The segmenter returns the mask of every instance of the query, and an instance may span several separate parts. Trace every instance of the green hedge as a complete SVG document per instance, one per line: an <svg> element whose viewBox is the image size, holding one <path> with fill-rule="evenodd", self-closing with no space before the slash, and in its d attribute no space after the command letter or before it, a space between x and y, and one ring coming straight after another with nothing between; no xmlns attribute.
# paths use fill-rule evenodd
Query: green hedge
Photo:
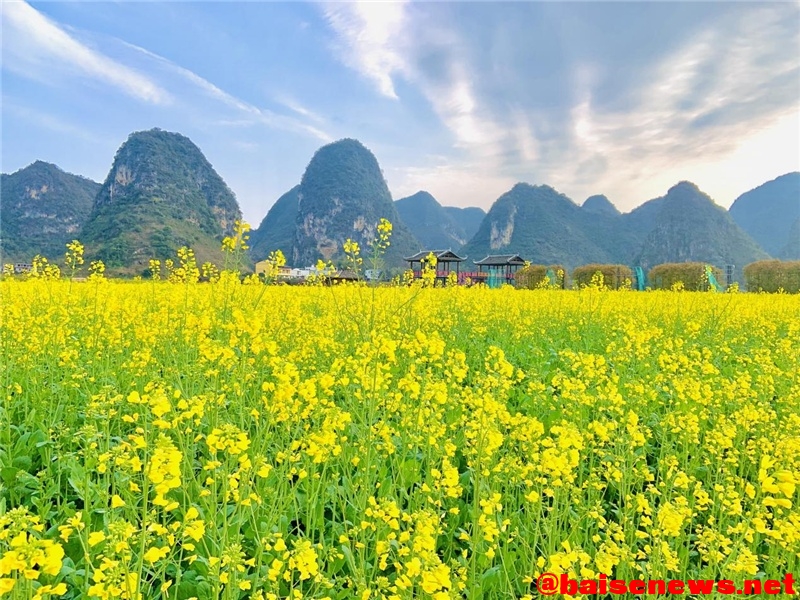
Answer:
<svg viewBox="0 0 800 600"><path fill-rule="evenodd" d="M760 291L773 293L781 289L788 293L800 293L800 261L765 260L752 263L744 266L744 277L748 291L756 292Z"/></svg>
<svg viewBox="0 0 800 600"><path fill-rule="evenodd" d="M688 262L684 263L667 263L656 266L649 271L648 278L651 288L671 290L675 284L681 283L684 289L690 291L706 291L710 288L706 273L706 263L696 262ZM716 267L712 267L712 271L719 284L723 285L725 280L722 270Z"/></svg>
<svg viewBox="0 0 800 600"><path fill-rule="evenodd" d="M612 289L617 289L630 284L633 280L633 275L632 271L628 266L619 264L590 264L575 268L573 272L573 280L575 285L580 288L590 285L595 274L599 272L603 274L603 282L604 286Z"/></svg>
<svg viewBox="0 0 800 600"><path fill-rule="evenodd" d="M566 271L562 265L529 265L517 271L515 275L515 287L519 289L536 289L550 284L547 273L548 270L552 270L556 277L556 285L562 289L566 287Z"/></svg>

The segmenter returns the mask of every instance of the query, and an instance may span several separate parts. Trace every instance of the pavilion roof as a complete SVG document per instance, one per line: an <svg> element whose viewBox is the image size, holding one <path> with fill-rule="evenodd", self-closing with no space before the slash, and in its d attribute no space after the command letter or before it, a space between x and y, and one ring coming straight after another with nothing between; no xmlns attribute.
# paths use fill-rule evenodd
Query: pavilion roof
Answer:
<svg viewBox="0 0 800 600"><path fill-rule="evenodd" d="M339 270L329 275L329 278L333 280L340 280L355 281L359 279L358 274L351 270L343 269L345 270Z"/></svg>
<svg viewBox="0 0 800 600"><path fill-rule="evenodd" d="M427 250L421 251L409 257L405 257L404 260L408 262L415 262L424 261L431 252L436 258L438 262L461 262L467 259L464 257L460 257L455 253L448 249L449 250Z"/></svg>
<svg viewBox="0 0 800 600"><path fill-rule="evenodd" d="M477 265L493 266L516 265L521 265L525 264L525 260L516 254L510 254L508 255L489 255L478 261L472 261Z"/></svg>

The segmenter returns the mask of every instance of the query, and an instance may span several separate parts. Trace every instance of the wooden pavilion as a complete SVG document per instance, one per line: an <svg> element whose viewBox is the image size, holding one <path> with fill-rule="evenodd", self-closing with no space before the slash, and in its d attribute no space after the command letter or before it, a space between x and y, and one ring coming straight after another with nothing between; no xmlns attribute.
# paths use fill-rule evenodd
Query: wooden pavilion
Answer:
<svg viewBox="0 0 800 600"><path fill-rule="evenodd" d="M453 271L460 280L460 263L466 260L466 257L461 257L449 250L427 250L421 251L409 257L405 257L404 260L409 263L409 268L414 274L415 279L421 277L423 268L427 258L432 253L437 260L436 267L436 279L444 282Z"/></svg>
<svg viewBox="0 0 800 600"><path fill-rule="evenodd" d="M478 267L478 279L487 281L491 287L496 287L505 283L512 284L515 278L516 272L525 265L526 261L516 253L512 255L490 255L481 260L472 262Z"/></svg>

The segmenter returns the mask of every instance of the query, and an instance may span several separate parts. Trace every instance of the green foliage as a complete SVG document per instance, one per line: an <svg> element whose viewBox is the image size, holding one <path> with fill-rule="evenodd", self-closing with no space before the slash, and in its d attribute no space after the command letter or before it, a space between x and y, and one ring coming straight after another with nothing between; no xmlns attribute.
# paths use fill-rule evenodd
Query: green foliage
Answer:
<svg viewBox="0 0 800 600"><path fill-rule="evenodd" d="M658 265L650 270L648 274L648 279L651 288L667 290L680 288L689 291L709 291L709 283L706 274L706 263L696 262L687 262L685 263L667 263ZM716 267L712 267L712 271L718 282L724 281L722 270Z"/></svg>
<svg viewBox="0 0 800 600"><path fill-rule="evenodd" d="M566 269L561 265L528 265L517 271L515 278L515 287L519 289L538 289L552 286L549 276L549 272L552 272L556 279L555 287L562 288L566 288Z"/></svg>
<svg viewBox="0 0 800 600"><path fill-rule="evenodd" d="M576 268L573 272L572 276L575 286L579 287L583 287L591 285L597 273L602 273L603 285L611 289L619 289L625 287L629 287L633 277L632 271L629 267L619 264L590 264Z"/></svg>
<svg viewBox="0 0 800 600"><path fill-rule="evenodd" d="M744 275L748 291L759 291L775 293L781 290L788 293L800 293L800 261L788 261L770 260L752 263L744 267Z"/></svg>
<svg viewBox="0 0 800 600"><path fill-rule="evenodd" d="M65 244L72 240L88 218L100 184L85 178L64 172L54 165L40 161L36 162L12 174L0 176L0 262L30 262L37 253L55 261L62 257Z"/></svg>

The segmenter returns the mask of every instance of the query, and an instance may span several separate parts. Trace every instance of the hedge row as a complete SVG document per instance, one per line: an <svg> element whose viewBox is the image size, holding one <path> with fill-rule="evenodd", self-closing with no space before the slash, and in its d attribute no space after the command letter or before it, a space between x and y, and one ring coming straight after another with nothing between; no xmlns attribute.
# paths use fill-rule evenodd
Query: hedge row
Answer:
<svg viewBox="0 0 800 600"><path fill-rule="evenodd" d="M800 261L767 260L752 263L744 267L744 277L748 291L757 292L761 291L774 293L782 290L788 293L800 293ZM710 286L706 270L707 264L700 262L689 262L685 263L667 263L655 266L649 271L647 281L649 289L672 289L677 286L688 291L707 291ZM634 278L632 270L625 265L609 264L591 264L576 268L572 273L573 286L578 288L590 285L597 272L603 274L603 283L607 288L618 289L630 284ZM516 287L522 289L533 289L550 285L548 277L548 269L557 275L557 287L567 288L565 269L559 265L530 265L519 270L516 275ZM711 270L719 285L724 286L725 280L723 272L720 268L711 266Z"/></svg>
<svg viewBox="0 0 800 600"><path fill-rule="evenodd" d="M648 274L649 287L656 289L671 289L677 284L682 284L682 288L689 291L706 291L710 286L706 272L706 263L696 262L688 262L686 263L667 263L658 265L650 270ZM724 285L723 273L718 267L712 267L712 272L720 285Z"/></svg>
<svg viewBox="0 0 800 600"><path fill-rule="evenodd" d="M566 288L566 271L562 265L529 265L517 271L515 275L515 286L519 289L535 289L553 285L548 276L548 270L551 270L556 279L555 286L563 289Z"/></svg>
<svg viewBox="0 0 800 600"><path fill-rule="evenodd" d="M744 277L748 291L777 292L781 289L788 293L800 293L800 261L765 260L752 263L744 267Z"/></svg>
<svg viewBox="0 0 800 600"><path fill-rule="evenodd" d="M633 280L633 274L631 269L625 265L615 264L590 264L576 268L573 272L573 280L576 287L584 287L590 285L593 279L597 273L601 273L603 277L603 285L608 288L613 289L618 289L625 286L629 286Z"/></svg>

